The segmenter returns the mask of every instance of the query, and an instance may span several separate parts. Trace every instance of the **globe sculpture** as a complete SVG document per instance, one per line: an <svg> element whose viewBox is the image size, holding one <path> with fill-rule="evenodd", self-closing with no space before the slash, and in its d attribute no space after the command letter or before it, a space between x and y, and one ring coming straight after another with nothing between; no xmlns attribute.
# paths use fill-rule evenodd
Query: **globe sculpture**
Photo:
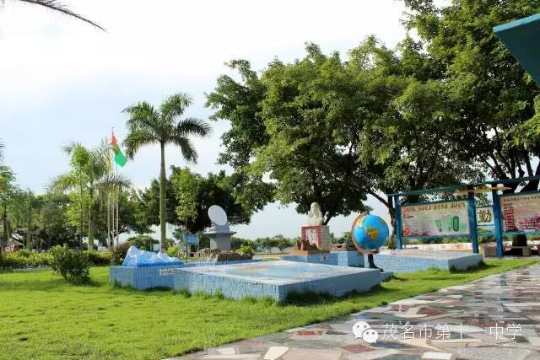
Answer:
<svg viewBox="0 0 540 360"><path fill-rule="evenodd" d="M389 234L389 229L387 224L383 219L378 216L369 214L360 214L354 221L352 226L351 235L353 243L360 252L372 252L383 246Z"/></svg>

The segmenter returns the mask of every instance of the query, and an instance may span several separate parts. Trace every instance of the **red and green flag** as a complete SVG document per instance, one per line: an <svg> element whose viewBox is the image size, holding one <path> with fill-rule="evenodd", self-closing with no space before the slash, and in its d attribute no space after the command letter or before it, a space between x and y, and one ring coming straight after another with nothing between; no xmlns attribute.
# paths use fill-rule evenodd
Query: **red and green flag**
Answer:
<svg viewBox="0 0 540 360"><path fill-rule="evenodd" d="M126 164L127 160L125 156L122 152L119 145L114 133L112 133L110 146L114 154L114 159L115 163L122 167Z"/></svg>

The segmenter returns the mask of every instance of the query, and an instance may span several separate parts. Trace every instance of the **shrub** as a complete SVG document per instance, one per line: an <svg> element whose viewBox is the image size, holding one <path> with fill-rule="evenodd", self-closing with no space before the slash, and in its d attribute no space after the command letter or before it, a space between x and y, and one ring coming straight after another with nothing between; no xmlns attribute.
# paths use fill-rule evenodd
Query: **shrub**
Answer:
<svg viewBox="0 0 540 360"><path fill-rule="evenodd" d="M252 256L254 255L254 251L252 247L253 246L247 245L243 245L236 251L239 253L243 255L247 255Z"/></svg>
<svg viewBox="0 0 540 360"><path fill-rule="evenodd" d="M52 259L51 255L47 253L42 253L30 252L26 251L22 254L19 254L20 251L16 253L9 253L3 254L0 258L0 268L9 269L22 269L29 268L48 267L51 265Z"/></svg>
<svg viewBox="0 0 540 360"><path fill-rule="evenodd" d="M20 249L20 250L14 253L16 255L20 257L29 258L31 254L31 252L25 249Z"/></svg>
<svg viewBox="0 0 540 360"><path fill-rule="evenodd" d="M129 248L132 244L128 242L124 242L113 249L112 258L112 262L117 265L121 265L125 258L128 250Z"/></svg>
<svg viewBox="0 0 540 360"><path fill-rule="evenodd" d="M74 284L87 284L90 280L89 270L90 266L90 262L86 253L74 251L65 246L54 246L49 251L52 256L52 265L53 270L60 274L67 282Z"/></svg>
<svg viewBox="0 0 540 360"><path fill-rule="evenodd" d="M176 245L174 246L168 247L166 251L167 255L171 257L178 257L180 252L181 251L180 246Z"/></svg>
<svg viewBox="0 0 540 360"><path fill-rule="evenodd" d="M147 235L140 235L132 237L131 237L126 241L132 245L133 245L142 250L153 251L153 244L155 244L159 243L158 241Z"/></svg>
<svg viewBox="0 0 540 360"><path fill-rule="evenodd" d="M96 251L87 251L86 254L88 257L88 259L92 265L101 266L111 265L110 264L112 260L112 255L109 253L103 253Z"/></svg>

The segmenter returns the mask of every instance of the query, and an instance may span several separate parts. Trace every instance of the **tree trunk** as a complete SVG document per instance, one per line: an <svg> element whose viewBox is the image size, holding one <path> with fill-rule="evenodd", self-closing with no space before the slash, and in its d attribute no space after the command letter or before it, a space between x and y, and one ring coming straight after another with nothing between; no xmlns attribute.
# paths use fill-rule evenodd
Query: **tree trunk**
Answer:
<svg viewBox="0 0 540 360"><path fill-rule="evenodd" d="M0 243L0 254L3 254L4 250L7 245L8 237L8 230L7 211L7 204L4 203L3 210L3 230L2 239Z"/></svg>
<svg viewBox="0 0 540 360"><path fill-rule="evenodd" d="M90 186L90 202L88 210L88 250L93 250L94 246L94 229L93 208L92 210L93 204L93 197L94 195L93 184L91 188Z"/></svg>
<svg viewBox="0 0 540 360"><path fill-rule="evenodd" d="M161 156L160 179L160 235L161 233L160 244L161 248L164 249L166 245L166 179L165 156L165 145L162 141L160 144Z"/></svg>
<svg viewBox="0 0 540 360"><path fill-rule="evenodd" d="M88 229L88 250L93 250L94 248L94 223L93 218L90 214L89 218Z"/></svg>

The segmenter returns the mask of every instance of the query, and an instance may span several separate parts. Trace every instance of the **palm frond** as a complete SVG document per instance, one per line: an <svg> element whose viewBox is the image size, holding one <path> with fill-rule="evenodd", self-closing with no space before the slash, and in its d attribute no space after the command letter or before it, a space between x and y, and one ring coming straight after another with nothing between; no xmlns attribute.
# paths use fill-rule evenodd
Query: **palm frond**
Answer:
<svg viewBox="0 0 540 360"><path fill-rule="evenodd" d="M81 143L73 141L72 141L67 144L63 146L62 147L62 151L66 153L68 155L72 155L76 149L82 146Z"/></svg>
<svg viewBox="0 0 540 360"><path fill-rule="evenodd" d="M175 131L175 136L183 137L191 135L197 135L202 137L207 136L211 133L211 126L206 122L200 119L194 118L185 118L180 121L177 125Z"/></svg>
<svg viewBox="0 0 540 360"><path fill-rule="evenodd" d="M186 137L173 137L172 142L180 148L183 156L187 161L195 163L197 162L198 155L196 150L191 141L191 140Z"/></svg>
<svg viewBox="0 0 540 360"><path fill-rule="evenodd" d="M99 181L98 186L102 188L106 188L110 189L114 187L127 188L131 187L131 180L124 175L119 173L111 173L109 174L108 174Z"/></svg>
<svg viewBox="0 0 540 360"><path fill-rule="evenodd" d="M171 122L174 118L183 114L186 108L192 104L192 99L190 95L186 93L177 93L167 98L162 104L160 108L161 113L163 118Z"/></svg>
<svg viewBox="0 0 540 360"><path fill-rule="evenodd" d="M11 169L7 166L3 165L0 165L0 192L6 191L10 186L10 183L14 181L15 179L15 175Z"/></svg>
<svg viewBox="0 0 540 360"><path fill-rule="evenodd" d="M49 186L47 190L53 192L64 192L78 187L80 184L77 178L72 175L71 173L67 173L56 177Z"/></svg>
<svg viewBox="0 0 540 360"><path fill-rule="evenodd" d="M150 103L144 101L128 107L123 110L123 112L128 114L130 117L127 122L127 125L130 131L142 129L145 129L149 131L155 132L156 128L160 121L160 114L156 110Z"/></svg>
<svg viewBox="0 0 540 360"><path fill-rule="evenodd" d="M160 140L156 138L154 134L149 131L145 129L134 129L129 132L123 143L125 147L126 155L128 158L132 159L141 147L148 145L157 143Z"/></svg>
<svg viewBox="0 0 540 360"><path fill-rule="evenodd" d="M56 0L18 0L18 1L30 4L37 5L44 7L49 9L80 20L89 24L105 32L105 29L96 23L72 11L64 5Z"/></svg>

